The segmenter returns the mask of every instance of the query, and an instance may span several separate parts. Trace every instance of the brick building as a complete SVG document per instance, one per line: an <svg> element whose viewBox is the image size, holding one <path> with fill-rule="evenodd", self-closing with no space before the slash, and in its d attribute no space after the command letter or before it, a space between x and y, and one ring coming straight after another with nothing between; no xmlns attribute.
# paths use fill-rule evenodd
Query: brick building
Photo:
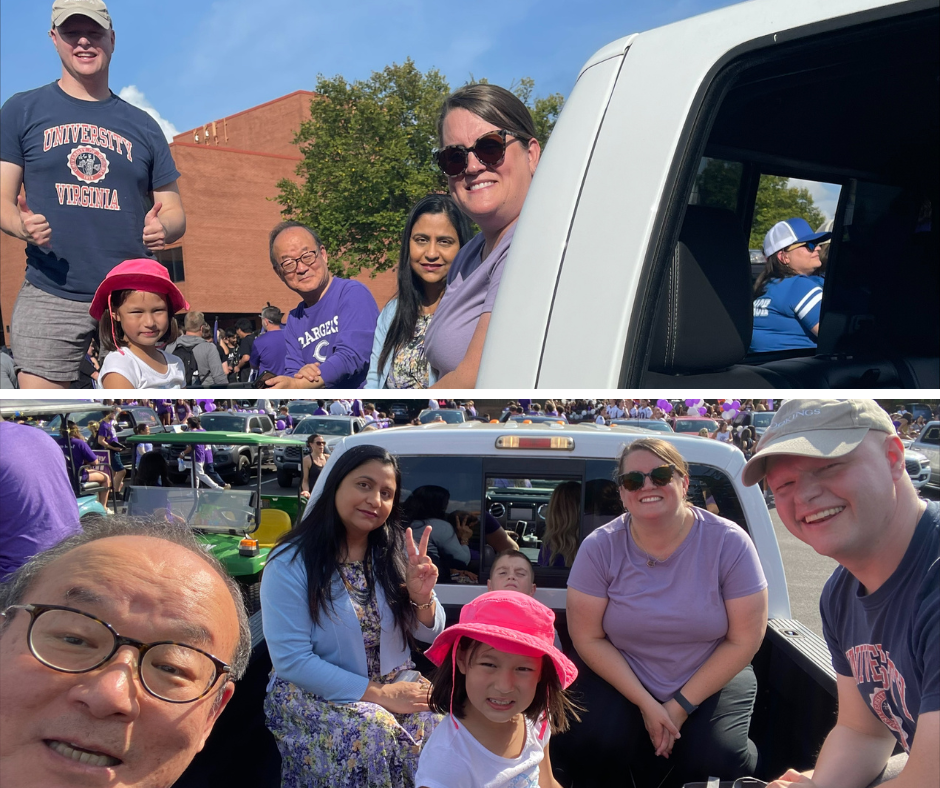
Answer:
<svg viewBox="0 0 940 788"><path fill-rule="evenodd" d="M283 178L296 178L295 169L302 156L292 141L302 121L309 117L310 91L299 91L177 135L169 146L180 174L179 187L187 218L187 231L180 241L158 255L194 309L204 312L210 321L218 317L224 327L242 316L253 318L260 329L259 311L269 302L286 312L298 304L299 298L278 280L269 263L267 233L281 218L276 183ZM0 233L0 312L3 330L8 333L16 297L25 272L25 243ZM357 277L371 290L381 308L395 292L395 271L388 271L372 279L367 272Z"/></svg>

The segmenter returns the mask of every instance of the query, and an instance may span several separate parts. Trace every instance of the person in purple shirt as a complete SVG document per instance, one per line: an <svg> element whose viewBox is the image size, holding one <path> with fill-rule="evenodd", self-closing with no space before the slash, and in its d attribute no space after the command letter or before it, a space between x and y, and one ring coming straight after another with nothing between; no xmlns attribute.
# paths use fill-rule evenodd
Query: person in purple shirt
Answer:
<svg viewBox="0 0 940 788"><path fill-rule="evenodd" d="M211 462L213 458L210 449L204 444L193 444L184 448L181 457L192 456L193 469L197 482L201 482L211 489L226 489L231 485L223 485L218 483L208 475L205 468L206 462ZM206 430L202 428L200 418L191 415L186 422L191 432L205 432Z"/></svg>
<svg viewBox="0 0 940 788"><path fill-rule="evenodd" d="M761 643L767 620L767 587L755 546L742 527L688 503L689 467L673 445L655 437L633 440L622 451L616 468L624 514L589 534L578 549L568 580L567 607L569 634L581 660L578 689L591 713L551 746L571 755L591 750L592 758L579 766L578 781L588 785L620 784L627 763L638 785L681 784L714 776L727 781L754 774L759 753L747 735L758 686L750 663Z"/></svg>
<svg viewBox="0 0 940 788"><path fill-rule="evenodd" d="M110 489L110 478L104 471L88 467L99 463L99 458L84 439L80 429L75 422L67 421L67 443L64 435L60 441L66 460L67 470L72 474L72 467L79 468L79 481L83 484L91 482L104 487L97 494L98 499L102 506L107 506Z"/></svg>
<svg viewBox="0 0 940 788"><path fill-rule="evenodd" d="M182 424L186 423L188 418L192 415L192 409L188 402L183 399L179 399L176 404L175 411L178 423Z"/></svg>
<svg viewBox="0 0 940 788"><path fill-rule="evenodd" d="M159 399L155 401L156 411L163 425L168 426L172 423L174 410L173 409L173 401L169 399Z"/></svg>
<svg viewBox="0 0 940 788"><path fill-rule="evenodd" d="M273 388L361 388L365 386L379 311L376 302L367 288L356 281L335 277L328 268L326 250L313 230L297 221L279 223L270 233L270 259L275 270L283 282L304 300L289 314L286 325L286 346L285 374L268 380L267 385Z"/></svg>
<svg viewBox="0 0 940 788"><path fill-rule="evenodd" d="M38 428L11 422L0 422L0 442L3 448L0 452L0 583L33 556L57 544L63 539L81 531L76 496L69 480L64 457L61 449L54 439Z"/></svg>
<svg viewBox="0 0 940 788"><path fill-rule="evenodd" d="M283 330L281 323L283 315L279 307L268 305L261 313L263 332L255 338L250 355L250 366L260 375L266 372L270 372L277 376L285 375L287 349L286 334Z"/></svg>

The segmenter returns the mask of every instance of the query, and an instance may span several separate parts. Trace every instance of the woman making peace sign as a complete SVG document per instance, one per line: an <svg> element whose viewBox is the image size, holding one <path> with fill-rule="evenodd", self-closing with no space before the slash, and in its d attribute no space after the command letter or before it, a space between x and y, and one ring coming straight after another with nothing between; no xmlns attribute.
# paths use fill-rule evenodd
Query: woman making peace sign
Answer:
<svg viewBox="0 0 940 788"><path fill-rule="evenodd" d="M426 681L395 681L403 671L412 669L411 650L417 640L429 643L444 629L445 617L433 591L438 571L426 553L431 529L426 527L417 546L409 529L402 529L399 518L400 472L395 458L379 446L359 445L336 457L321 494L307 517L273 551L263 575L261 595L265 635L274 669L265 704L267 725L276 737L282 758L282 786L376 787L412 787L420 748L442 717L428 711Z"/></svg>

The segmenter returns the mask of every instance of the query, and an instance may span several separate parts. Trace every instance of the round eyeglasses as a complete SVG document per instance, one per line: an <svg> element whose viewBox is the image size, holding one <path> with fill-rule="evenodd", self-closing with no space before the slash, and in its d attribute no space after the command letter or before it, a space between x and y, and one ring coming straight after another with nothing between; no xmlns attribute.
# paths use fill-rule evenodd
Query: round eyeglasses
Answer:
<svg viewBox="0 0 940 788"><path fill-rule="evenodd" d="M283 273L288 274L293 273L301 262L308 267L312 265L318 256L323 247L321 246L314 251L308 251L297 258L287 258L279 263L280 268Z"/></svg>
<svg viewBox="0 0 940 788"><path fill-rule="evenodd" d="M24 610L31 615L27 636L29 650L38 661L50 668L65 673L84 673L92 671L108 662L122 646L128 645L139 650L138 675L142 686L150 695L171 703L187 703L196 701L209 693L221 675L232 672L230 666L209 653L190 645L171 641L146 643L119 635L111 625L83 611L61 606L26 604L9 606L1 613L6 618L11 610Z"/></svg>

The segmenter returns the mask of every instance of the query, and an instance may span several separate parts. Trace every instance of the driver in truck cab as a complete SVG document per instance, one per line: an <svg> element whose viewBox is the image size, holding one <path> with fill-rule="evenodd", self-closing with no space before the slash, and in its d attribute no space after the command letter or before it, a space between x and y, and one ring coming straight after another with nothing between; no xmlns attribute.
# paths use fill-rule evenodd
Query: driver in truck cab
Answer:
<svg viewBox="0 0 940 788"><path fill-rule="evenodd" d="M174 784L206 741L216 720L234 693L234 683L245 671L250 651L250 631L240 592L215 559L205 553L188 530L171 525L105 517L26 562L0 589L0 707L4 716L0 732L0 785L21 788L59 788L100 785L140 788L166 788Z"/></svg>
<svg viewBox="0 0 940 788"><path fill-rule="evenodd" d="M823 627L838 681L838 719L820 751L814 770L803 773L791 769L770 785L860 788L885 781L898 788L940 785L940 503L921 500L905 469L904 448L887 413L874 400L841 400L793 399L778 410L742 474L746 486L765 478L775 497L777 511L786 528L799 539L840 564L825 585L820 605ZM898 745L904 752L891 757Z"/></svg>

